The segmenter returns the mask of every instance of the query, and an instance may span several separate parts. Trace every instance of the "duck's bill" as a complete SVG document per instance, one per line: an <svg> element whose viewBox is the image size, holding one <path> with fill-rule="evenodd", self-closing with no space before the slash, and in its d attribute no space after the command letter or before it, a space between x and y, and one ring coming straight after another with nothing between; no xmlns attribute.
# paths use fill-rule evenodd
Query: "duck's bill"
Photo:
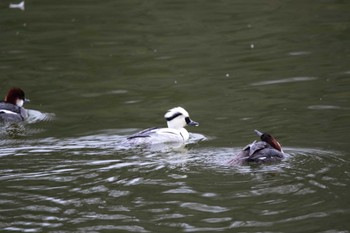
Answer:
<svg viewBox="0 0 350 233"><path fill-rule="evenodd" d="M199 123L192 120L188 117L186 117L185 120L187 124L187 125L194 126L198 126L199 124Z"/></svg>
<svg viewBox="0 0 350 233"><path fill-rule="evenodd" d="M263 133L255 129L254 131L260 138L263 134Z"/></svg>
<svg viewBox="0 0 350 233"><path fill-rule="evenodd" d="M26 102L30 102L30 99L25 98L24 100L25 104Z"/></svg>
<svg viewBox="0 0 350 233"><path fill-rule="evenodd" d="M191 121L187 123L188 125L193 126L199 126L199 123L194 121L190 120Z"/></svg>

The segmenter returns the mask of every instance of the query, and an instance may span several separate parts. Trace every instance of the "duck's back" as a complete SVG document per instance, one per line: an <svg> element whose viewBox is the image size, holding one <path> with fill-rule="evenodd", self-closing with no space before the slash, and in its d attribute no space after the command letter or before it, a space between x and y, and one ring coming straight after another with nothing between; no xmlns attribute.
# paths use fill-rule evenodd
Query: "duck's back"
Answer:
<svg viewBox="0 0 350 233"><path fill-rule="evenodd" d="M248 163L255 163L276 162L282 160L284 157L283 153L277 150L267 143L262 141L256 142L255 140L254 142L248 145L241 151L237 154L236 154L234 158L227 163L230 165L240 165Z"/></svg>
<svg viewBox="0 0 350 233"><path fill-rule="evenodd" d="M26 119L27 117L27 113L25 109L23 108L10 103L2 102L0 102L0 121L7 122L20 122Z"/></svg>
<svg viewBox="0 0 350 233"><path fill-rule="evenodd" d="M277 150L267 143L262 141L258 142L256 142L251 144L249 150L249 155L246 159L247 162L274 162L282 160L284 157L283 153Z"/></svg>

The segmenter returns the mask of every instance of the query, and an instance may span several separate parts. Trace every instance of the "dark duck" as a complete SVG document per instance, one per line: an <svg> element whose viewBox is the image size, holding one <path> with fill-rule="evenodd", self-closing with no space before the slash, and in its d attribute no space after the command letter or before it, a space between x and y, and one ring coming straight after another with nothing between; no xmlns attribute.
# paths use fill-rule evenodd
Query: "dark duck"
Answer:
<svg viewBox="0 0 350 233"><path fill-rule="evenodd" d="M229 165L238 165L254 163L271 163L281 161L285 156L280 144L273 136L267 133L263 133L257 130L254 130L257 135L259 136L261 141L255 141L244 148L239 153L235 155L235 158L229 161Z"/></svg>
<svg viewBox="0 0 350 233"><path fill-rule="evenodd" d="M25 98L25 94L23 90L19 88L15 87L11 88L5 97L3 101L0 102L0 122L20 122L25 120L28 116L27 110L22 107L24 103L29 101L29 100Z"/></svg>

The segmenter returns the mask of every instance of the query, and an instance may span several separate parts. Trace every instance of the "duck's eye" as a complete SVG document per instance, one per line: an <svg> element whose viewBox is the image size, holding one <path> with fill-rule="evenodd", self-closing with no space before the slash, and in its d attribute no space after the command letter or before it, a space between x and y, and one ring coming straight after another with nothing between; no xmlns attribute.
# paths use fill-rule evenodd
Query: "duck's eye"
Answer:
<svg viewBox="0 0 350 233"><path fill-rule="evenodd" d="M191 121L189 117L186 117L185 120L188 125Z"/></svg>

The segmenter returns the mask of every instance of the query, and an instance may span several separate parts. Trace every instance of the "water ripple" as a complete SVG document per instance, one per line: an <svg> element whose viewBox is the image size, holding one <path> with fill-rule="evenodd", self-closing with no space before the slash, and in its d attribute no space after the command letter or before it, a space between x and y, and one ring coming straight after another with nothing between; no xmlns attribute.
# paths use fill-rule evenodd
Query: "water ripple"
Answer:
<svg viewBox="0 0 350 233"><path fill-rule="evenodd" d="M183 203L179 206L186 208L188 208L194 210L205 212L217 213L229 211L227 210L230 210L224 207L218 206L211 206L204 204L189 202L191 203Z"/></svg>
<svg viewBox="0 0 350 233"><path fill-rule="evenodd" d="M337 198L346 200L346 188L350 180L350 176L347 172L348 163L342 153L310 148L299 148L285 147L286 151L290 156L281 163L264 166L229 167L226 163L239 148L224 148L186 147L180 150L150 151L143 149L120 150L114 146L103 144L103 136L78 137L78 142L73 143L73 139L62 140L44 139L43 147L50 155L40 153L38 141L33 140L17 148L12 149L29 156L1 156L3 162L0 167L2 190L0 194L0 226L7 231L23 231L42 232L57 231L66 227L80 231L122 230L134 232L154 232L154 225L185 232L212 231L225 231L233 228L243 230L258 228L262 231L268 231L274 225L302 223L316 219L323 220L333 216L347 214L346 206L336 207L326 200ZM100 151L99 145L105 153L93 156L84 152ZM81 152L75 155L69 150ZM70 144L78 146L72 148ZM94 143L92 138L97 139Z"/></svg>
<svg viewBox="0 0 350 233"><path fill-rule="evenodd" d="M318 79L315 77L294 77L290 78L282 79L270 80L264 81L252 83L251 85L253 86L270 85L286 83L300 82L307 81L312 81Z"/></svg>

